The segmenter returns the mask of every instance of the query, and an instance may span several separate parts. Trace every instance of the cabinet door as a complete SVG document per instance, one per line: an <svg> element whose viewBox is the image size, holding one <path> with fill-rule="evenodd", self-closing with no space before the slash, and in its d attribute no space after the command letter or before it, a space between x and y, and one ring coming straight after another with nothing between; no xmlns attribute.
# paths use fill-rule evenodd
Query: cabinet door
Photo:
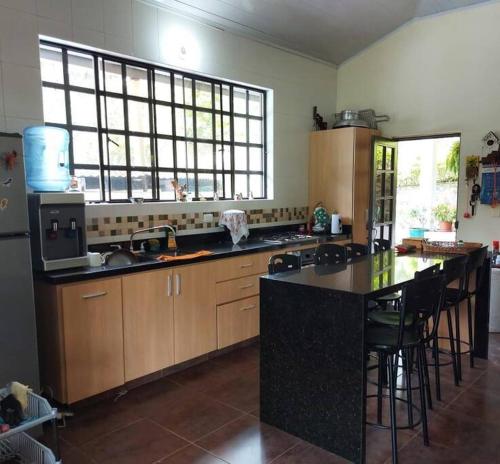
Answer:
<svg viewBox="0 0 500 464"><path fill-rule="evenodd" d="M163 270L161 271L143 272L122 277L124 340L125 374L125 380L129 381L160 370L173 364L174 339L173 334L173 323L172 270Z"/></svg>
<svg viewBox="0 0 500 464"><path fill-rule="evenodd" d="M64 286L62 290L63 325L67 390L67 402L72 403L124 384L123 346L122 305L121 278L114 278L87 282L80 284Z"/></svg>
<svg viewBox="0 0 500 464"><path fill-rule="evenodd" d="M216 315L215 292L215 282L211 263L181 267L173 269L174 279L174 338L175 344L174 355L175 363L180 363L217 349L216 336Z"/></svg>
<svg viewBox="0 0 500 464"><path fill-rule="evenodd" d="M218 348L221 349L231 345L256 336L259 334L259 296L244 299L230 303L218 306L217 310L218 326Z"/></svg>

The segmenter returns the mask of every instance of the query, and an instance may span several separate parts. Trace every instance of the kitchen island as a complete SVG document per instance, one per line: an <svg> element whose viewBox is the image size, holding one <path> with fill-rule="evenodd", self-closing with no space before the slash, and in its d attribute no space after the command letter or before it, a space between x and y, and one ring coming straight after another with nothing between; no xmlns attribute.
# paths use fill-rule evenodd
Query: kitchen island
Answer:
<svg viewBox="0 0 500 464"><path fill-rule="evenodd" d="M453 257L449 255L423 254L397 255L393 250L353 259L351 263L328 266L313 266L293 271L260 278L261 324L261 420L357 463L365 463L366 371L365 329L368 301L397 290L413 279L414 273Z"/></svg>

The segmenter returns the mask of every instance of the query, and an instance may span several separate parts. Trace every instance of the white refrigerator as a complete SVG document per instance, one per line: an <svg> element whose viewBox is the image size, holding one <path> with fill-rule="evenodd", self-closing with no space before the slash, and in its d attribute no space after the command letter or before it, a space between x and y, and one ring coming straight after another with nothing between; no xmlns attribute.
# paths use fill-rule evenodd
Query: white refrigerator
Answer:
<svg viewBox="0 0 500 464"><path fill-rule="evenodd" d="M39 387L39 380L33 283L28 218L25 175L22 150L22 137L18 134L6 134L0 132L0 387L11 381L16 380L33 387L36 391Z"/></svg>

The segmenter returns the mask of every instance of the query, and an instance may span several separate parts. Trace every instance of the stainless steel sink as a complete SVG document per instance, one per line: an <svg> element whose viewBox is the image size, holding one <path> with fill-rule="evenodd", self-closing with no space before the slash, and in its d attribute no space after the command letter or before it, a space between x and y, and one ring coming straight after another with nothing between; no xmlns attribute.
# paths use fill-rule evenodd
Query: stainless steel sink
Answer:
<svg viewBox="0 0 500 464"><path fill-rule="evenodd" d="M156 262L159 255L178 256L192 253L192 251L181 250L160 252L161 253L133 253L125 249L120 249L114 251L106 256L105 263L108 266L114 267L123 266L127 266L141 263Z"/></svg>

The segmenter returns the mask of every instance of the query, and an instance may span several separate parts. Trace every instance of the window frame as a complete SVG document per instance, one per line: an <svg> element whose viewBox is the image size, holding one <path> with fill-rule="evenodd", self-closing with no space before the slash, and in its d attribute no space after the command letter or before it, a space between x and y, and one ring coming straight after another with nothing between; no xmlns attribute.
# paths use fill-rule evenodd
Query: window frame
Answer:
<svg viewBox="0 0 500 464"><path fill-rule="evenodd" d="M55 48L61 50L63 82L59 83L42 80L42 89L49 88L64 91L66 123L45 122L45 125L67 129L70 135L69 159L70 173L74 175L75 170L90 170L99 172L100 200L86 200L91 203L124 203L134 196L132 192L132 172L146 172L151 174L151 184L152 198L144 198L148 202L177 202L174 191L174 199L160 198L160 173L172 173L173 178L179 180L180 175L185 176L186 183L190 175L194 175L194 201L199 201L201 197L213 201L213 196L200 195L199 174L212 174L214 193L217 189L217 178L221 175L223 195L219 195L218 200L232 200L239 192L235 192L236 175L246 175L247 196L242 199L249 199L251 175L260 175L262 180L262 196L253 196L252 199L268 199L267 170L267 90L256 87L188 72L139 60L40 38L39 46ZM96 127L73 125L70 91L94 95L96 106ZM70 84L68 53L80 53L92 57L93 65L94 89ZM98 164L74 163L73 131L77 131L97 134L99 151ZM147 103L149 116L149 132L131 131L129 125L128 109L130 101ZM151 166L131 166L130 137L150 138ZM146 71L147 79L147 98L127 93L127 71L128 67L136 67ZM106 105L108 97L120 99L123 106L124 129L109 129L106 107L102 108L102 101ZM117 165L109 163L109 135L125 136L125 165ZM121 66L122 93L106 90L105 68L108 61ZM184 136L176 135L176 109L192 112L193 132L191 137L187 135L185 126ZM111 186L111 175L113 171L125 172L127 181L127 198L113 198ZM185 142L193 144L193 167L179 168L177 164L177 142ZM158 160L158 140L172 140L173 167L160 167ZM171 136L157 132L157 109L161 105L171 110ZM156 98L156 73L168 73L170 82L170 102ZM208 139L197 138L197 114L202 112L211 114L212 137ZM211 108L196 106L196 81L211 84ZM200 143L211 144L213 153L212 169L198 168L198 147ZM246 114L234 112L234 89L245 90ZM230 148L231 169L224 169L224 153L222 153L222 168L218 168L216 161L218 145ZM235 142L235 118L245 118L246 130L246 142ZM261 116L250 115L250 92L261 94ZM250 120L261 121L261 143L250 143ZM235 147L246 147L246 170L235 168ZM261 170L250 170L250 148L261 149ZM175 98L176 80L179 75L182 79L183 103L177 103ZM230 141L224 140L224 129L222 121L225 116L229 116L230 128ZM191 80L191 105L185 102L186 89L185 84L186 79ZM229 88L229 110L225 110L223 104L223 92L224 88ZM230 196L226 195L226 175L230 175ZM220 141L216 134L216 118L220 118ZM219 90L219 110L215 106L217 86ZM103 114L107 125L103 127Z"/></svg>

